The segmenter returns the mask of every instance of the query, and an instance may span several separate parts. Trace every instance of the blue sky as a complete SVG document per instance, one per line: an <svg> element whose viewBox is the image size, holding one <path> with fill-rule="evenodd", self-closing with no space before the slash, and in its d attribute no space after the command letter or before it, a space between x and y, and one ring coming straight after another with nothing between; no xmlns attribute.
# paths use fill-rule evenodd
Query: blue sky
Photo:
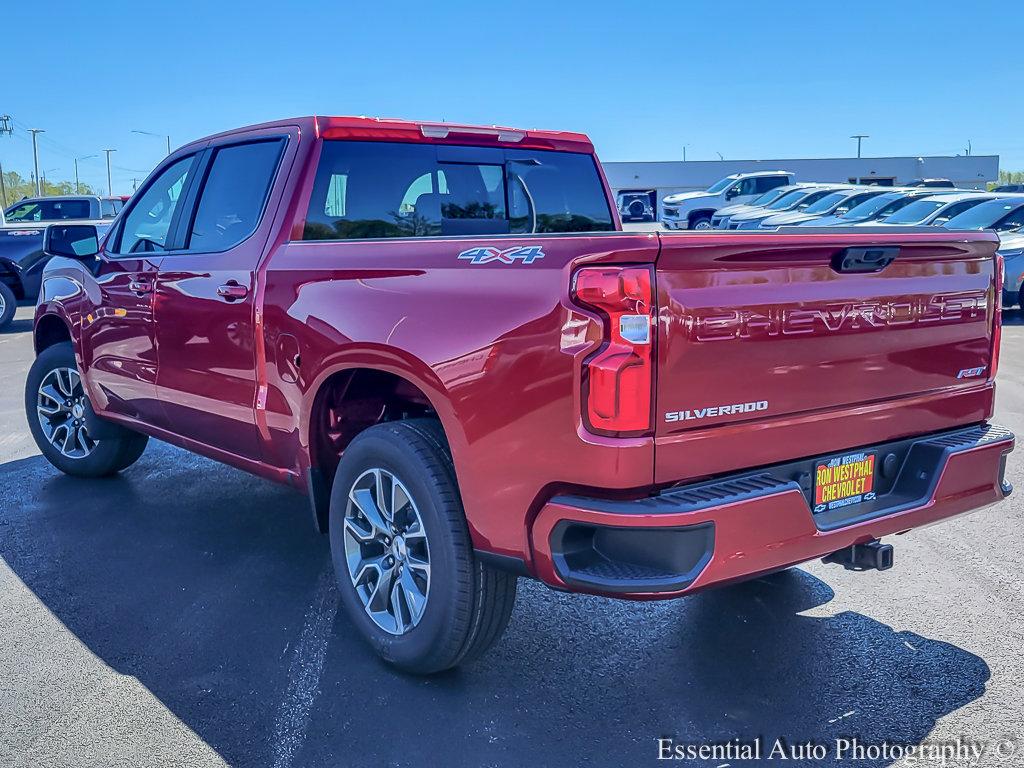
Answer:
<svg viewBox="0 0 1024 768"><path fill-rule="evenodd" d="M44 4L18 3L1 11L6 69L0 89L0 111L16 120L15 137L0 137L0 163L27 176L33 164L27 128L47 129L40 139L41 166L50 179L73 177L72 156L99 155L80 162L81 180L106 188L103 148L114 147L114 192L130 192L132 176L141 179L164 154L164 140L131 133L132 128L170 135L174 146L209 133L267 119L304 114L358 114L573 130L589 133L604 160L681 159L684 143L688 159L848 156L856 150L850 134L865 133L864 155L957 154L971 141L975 154L1000 154L1003 169L1024 169L1024 2L743 2L542 2L319 2L95 2L53 1ZM649 7L647 17L624 12Z"/></svg>

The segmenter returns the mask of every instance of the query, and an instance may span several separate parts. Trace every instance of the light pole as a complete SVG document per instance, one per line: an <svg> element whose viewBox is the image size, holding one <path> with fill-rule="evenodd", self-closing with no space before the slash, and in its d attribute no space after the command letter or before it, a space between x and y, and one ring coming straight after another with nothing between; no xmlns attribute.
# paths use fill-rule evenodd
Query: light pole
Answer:
<svg viewBox="0 0 1024 768"><path fill-rule="evenodd" d="M132 129L131 132L142 135L146 135L166 139L166 147L168 156L171 152L171 143L170 136L151 132L142 130Z"/></svg>
<svg viewBox="0 0 1024 768"><path fill-rule="evenodd" d="M861 144L863 139L871 137L869 135L861 134L853 135L850 138L857 140L857 158L861 158Z"/></svg>
<svg viewBox="0 0 1024 768"><path fill-rule="evenodd" d="M50 169L44 169L42 172L42 188L45 193L46 174L54 172L60 169L55 167Z"/></svg>
<svg viewBox="0 0 1024 768"><path fill-rule="evenodd" d="M93 154L91 155L82 157L74 159L75 179L75 190L76 194L80 194L79 173L78 168L78 164L79 160L82 160L94 158L98 155Z"/></svg>
<svg viewBox="0 0 1024 768"><path fill-rule="evenodd" d="M111 153L117 151L116 149L108 149L103 150L106 154L107 173L108 181L108 195L112 195L111 167L110 157Z"/></svg>
<svg viewBox="0 0 1024 768"><path fill-rule="evenodd" d="M44 132L46 131L42 129L29 129L29 131L32 135L33 153L34 161L34 169L35 189L37 197L42 195L40 181L37 141L37 134Z"/></svg>
<svg viewBox="0 0 1024 768"><path fill-rule="evenodd" d="M686 162L687 160L687 147L689 146L684 144L682 147L683 161Z"/></svg>

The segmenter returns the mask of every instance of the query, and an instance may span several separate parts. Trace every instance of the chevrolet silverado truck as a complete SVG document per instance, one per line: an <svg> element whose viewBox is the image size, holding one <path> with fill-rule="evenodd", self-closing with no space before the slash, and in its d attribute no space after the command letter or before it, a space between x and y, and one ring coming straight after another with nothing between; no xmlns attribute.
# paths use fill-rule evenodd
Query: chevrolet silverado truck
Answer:
<svg viewBox="0 0 1024 768"><path fill-rule="evenodd" d="M434 673L476 657L499 638L512 612L518 576L531 576L556 589L640 600L673 598L822 558L859 571L892 566L890 537L1000 501L1011 491L1003 475L1014 437L991 422L1000 331L1000 266L992 233L910 229L670 233L622 232L612 195L588 139L582 134L343 117L307 117L244 128L194 142L171 154L139 189L102 242L88 225L69 225L53 235L34 324L35 361L27 378L25 404L33 436L46 459L67 474L93 478L129 468L153 437L293 487L309 496L312 523L328 537L342 603L355 628L390 664L419 673Z"/></svg>

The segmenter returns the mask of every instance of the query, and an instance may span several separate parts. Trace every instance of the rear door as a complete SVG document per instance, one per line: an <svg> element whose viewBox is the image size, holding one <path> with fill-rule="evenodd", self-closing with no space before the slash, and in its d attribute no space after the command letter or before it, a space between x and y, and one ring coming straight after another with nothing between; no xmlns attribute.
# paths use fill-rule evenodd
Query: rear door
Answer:
<svg viewBox="0 0 1024 768"><path fill-rule="evenodd" d="M158 393L171 429L182 436L247 459L262 458L255 418L257 387L256 354L255 273L264 252L273 216L264 214L288 139L277 133L211 146L205 153L176 236L181 246L164 257L156 281L156 336L159 349Z"/></svg>
<svg viewBox="0 0 1024 768"><path fill-rule="evenodd" d="M950 395L987 384L994 320L993 241L951 238L949 234L905 234L881 243L876 235L787 235L685 238L663 234L657 273L661 333L658 338L657 435L672 442L701 431L745 435L747 444L774 440L764 425L819 420L837 412L862 408L882 412L879 406L931 394ZM896 260L879 272L839 272L837 259L848 249L895 244L900 248ZM781 447L792 458L812 449L794 445ZM967 407L959 418L966 421L984 417ZM850 435L824 435L839 445ZM661 471L680 471L685 468L663 466ZM753 453L770 458L772 450Z"/></svg>

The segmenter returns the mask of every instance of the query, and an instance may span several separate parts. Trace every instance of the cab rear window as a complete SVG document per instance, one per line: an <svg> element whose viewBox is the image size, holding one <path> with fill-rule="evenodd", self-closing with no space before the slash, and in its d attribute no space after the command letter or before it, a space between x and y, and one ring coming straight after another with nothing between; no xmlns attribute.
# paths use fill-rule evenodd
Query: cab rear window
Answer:
<svg viewBox="0 0 1024 768"><path fill-rule="evenodd" d="M483 147L376 142L325 141L315 180L303 236L307 240L331 240L377 238L605 231L615 229L611 213L593 155L539 150L518 150Z"/></svg>

